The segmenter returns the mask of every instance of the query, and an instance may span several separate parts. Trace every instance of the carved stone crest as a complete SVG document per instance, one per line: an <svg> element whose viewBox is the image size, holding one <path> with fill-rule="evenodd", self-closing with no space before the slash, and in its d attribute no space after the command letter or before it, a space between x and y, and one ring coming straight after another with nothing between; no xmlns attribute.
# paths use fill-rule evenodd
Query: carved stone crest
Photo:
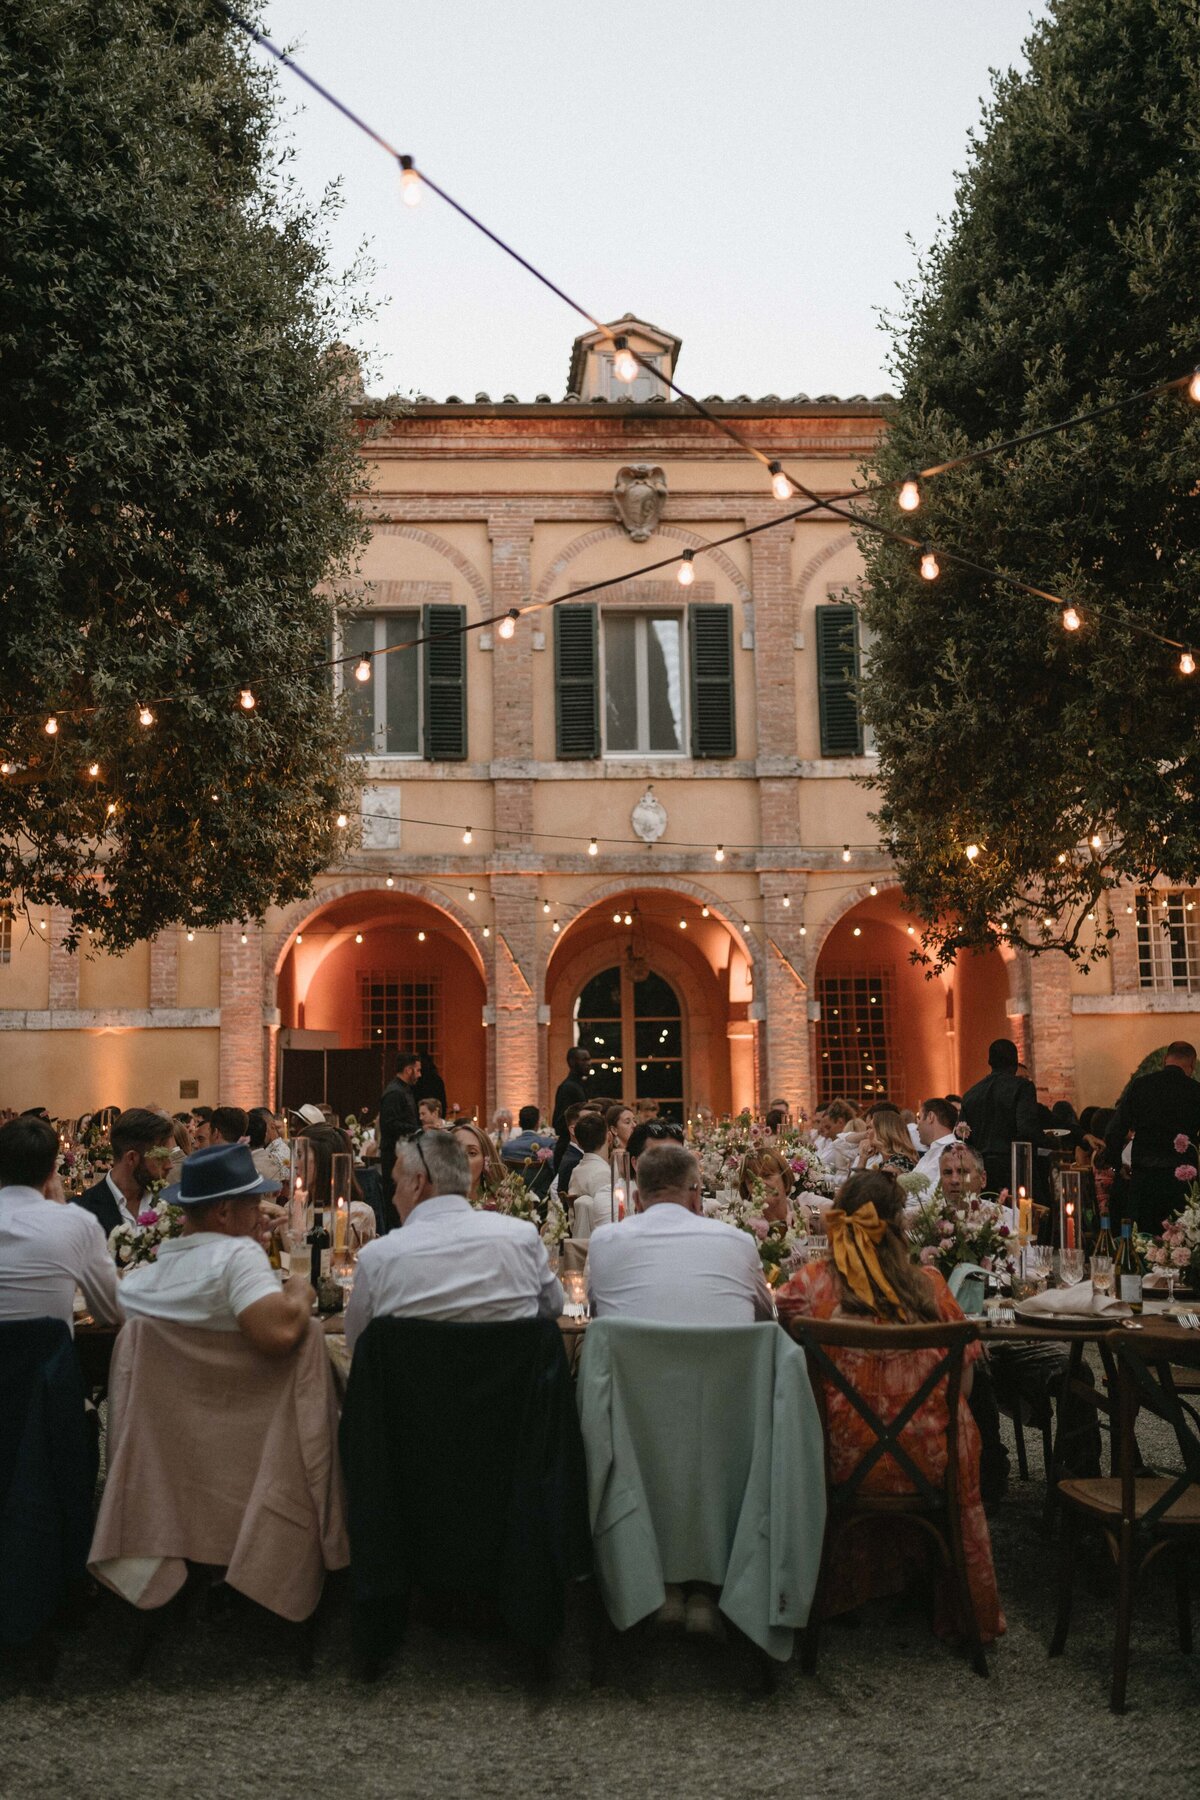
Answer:
<svg viewBox="0 0 1200 1800"><path fill-rule="evenodd" d="M614 483L614 503L618 517L634 542L643 542L650 538L658 527L668 491L665 473L661 467L644 464L622 466L618 471Z"/></svg>
<svg viewBox="0 0 1200 1800"><path fill-rule="evenodd" d="M654 843L663 835L667 824L667 815L664 807L655 795L651 784L631 811L631 823L634 831L640 840L646 843Z"/></svg>

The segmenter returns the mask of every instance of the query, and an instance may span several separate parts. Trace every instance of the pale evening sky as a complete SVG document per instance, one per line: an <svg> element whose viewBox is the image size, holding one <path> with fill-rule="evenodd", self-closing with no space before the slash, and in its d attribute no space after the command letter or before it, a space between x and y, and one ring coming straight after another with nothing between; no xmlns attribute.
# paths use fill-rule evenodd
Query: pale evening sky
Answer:
<svg viewBox="0 0 1200 1800"><path fill-rule="evenodd" d="M875 394L891 387L877 309L892 307L916 260L946 215L993 67L1021 66L1024 37L1046 10L1040 0L717 0L610 1L601 9L566 0L438 0L424 6L385 0L266 0L263 28L388 138L603 320L630 310L683 338L679 378L697 394ZM334 261L344 267L365 239L375 264L376 318L363 337L371 391L562 398L572 340L586 325L431 195L415 210L401 206L394 164L285 70L280 89L302 191L313 196L341 176L344 207L330 230Z"/></svg>

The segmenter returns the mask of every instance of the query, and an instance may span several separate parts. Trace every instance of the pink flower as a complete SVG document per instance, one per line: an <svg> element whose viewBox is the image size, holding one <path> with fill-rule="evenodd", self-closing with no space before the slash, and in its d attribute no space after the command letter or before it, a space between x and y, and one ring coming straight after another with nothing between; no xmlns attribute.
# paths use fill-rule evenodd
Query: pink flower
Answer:
<svg viewBox="0 0 1200 1800"><path fill-rule="evenodd" d="M1182 1182L1191 1182L1197 1179L1197 1166L1185 1163L1176 1167L1175 1178Z"/></svg>
<svg viewBox="0 0 1200 1800"><path fill-rule="evenodd" d="M1188 1266L1191 1260L1191 1254L1186 1245L1177 1245L1172 1249L1170 1259L1173 1265L1178 1268L1184 1268Z"/></svg>
<svg viewBox="0 0 1200 1800"><path fill-rule="evenodd" d="M151 1210L140 1212L137 1218L138 1225L144 1227L157 1225L158 1221L157 1214Z"/></svg>
<svg viewBox="0 0 1200 1800"><path fill-rule="evenodd" d="M927 1266L935 1264L939 1253L936 1246L930 1245L922 1248L920 1255L920 1263Z"/></svg>
<svg viewBox="0 0 1200 1800"><path fill-rule="evenodd" d="M940 1226L941 1235L945 1238L949 1238L954 1236L955 1228L952 1222L948 1220L942 1220Z"/></svg>
<svg viewBox="0 0 1200 1800"><path fill-rule="evenodd" d="M769 1231L769 1223L766 1219L758 1218L750 1220L750 1228L754 1235L761 1240L765 1240Z"/></svg>
<svg viewBox="0 0 1200 1800"><path fill-rule="evenodd" d="M1185 1133L1179 1133L1174 1140L1174 1147L1176 1152L1181 1155L1185 1153L1190 1146L1190 1141Z"/></svg>
<svg viewBox="0 0 1200 1800"><path fill-rule="evenodd" d="M550 1160L553 1154L554 1146L542 1146L537 1149L536 1154L536 1160L542 1164Z"/></svg>
<svg viewBox="0 0 1200 1800"><path fill-rule="evenodd" d="M984 1256L980 1258L980 1267L989 1272L993 1266L993 1259L989 1256Z"/></svg>

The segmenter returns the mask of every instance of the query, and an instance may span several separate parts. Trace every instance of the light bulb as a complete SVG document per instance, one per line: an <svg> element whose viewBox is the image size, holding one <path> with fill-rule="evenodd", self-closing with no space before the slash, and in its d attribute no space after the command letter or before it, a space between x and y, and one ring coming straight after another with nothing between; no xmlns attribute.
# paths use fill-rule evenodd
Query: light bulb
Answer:
<svg viewBox="0 0 1200 1800"><path fill-rule="evenodd" d="M855 926L852 933L856 938L861 936L861 927Z"/></svg>
<svg viewBox="0 0 1200 1800"><path fill-rule="evenodd" d="M851 860L851 851L849 845L847 844L843 846L842 857L842 862L849 863Z"/></svg>
<svg viewBox="0 0 1200 1800"><path fill-rule="evenodd" d="M915 927L911 924L907 926L907 935L915 935Z"/></svg>
<svg viewBox="0 0 1200 1800"><path fill-rule="evenodd" d="M149 727L153 725L154 721L154 715L151 709L144 705L139 708L138 715L138 722L143 727Z"/></svg>
<svg viewBox="0 0 1200 1800"><path fill-rule="evenodd" d="M966 846L965 853L968 860L974 862L978 857L980 853L980 847L974 843L970 843Z"/></svg>
<svg viewBox="0 0 1200 1800"><path fill-rule="evenodd" d="M426 941L426 934L424 930L419 930L417 934L418 942L422 942ZM361 941L361 937L360 939L357 941Z"/></svg>
<svg viewBox="0 0 1200 1800"><path fill-rule="evenodd" d="M687 929L687 922L685 918L681 918L679 921L679 927L682 931Z"/></svg>
<svg viewBox="0 0 1200 1800"><path fill-rule="evenodd" d="M616 351L613 364L613 373L621 382L630 383L636 379L638 372L638 365L633 353L628 349L627 340L624 336L619 336L614 341Z"/></svg>
<svg viewBox="0 0 1200 1800"><path fill-rule="evenodd" d="M116 803L110 801L107 806L106 811L106 815L111 817L116 812Z"/></svg>
<svg viewBox="0 0 1200 1800"><path fill-rule="evenodd" d="M371 659L364 653L357 662L354 673L356 681L364 683L371 679L372 671Z"/></svg>
<svg viewBox="0 0 1200 1800"><path fill-rule="evenodd" d="M189 930L186 934L186 939L189 943L194 941L194 932Z"/></svg>
<svg viewBox="0 0 1200 1800"><path fill-rule="evenodd" d="M490 938L490 926L484 925L482 930L482 934L485 939Z"/></svg>
<svg viewBox="0 0 1200 1800"><path fill-rule="evenodd" d="M413 208L420 203L422 196L422 179L413 166L412 156L401 155L399 159L400 165L400 181L401 197L404 204Z"/></svg>
<svg viewBox="0 0 1200 1800"><path fill-rule="evenodd" d="M781 463L777 460L773 460L768 465L771 481L772 492L777 499L784 501L793 497L795 490L791 481L783 469Z"/></svg>
<svg viewBox="0 0 1200 1800"><path fill-rule="evenodd" d="M869 894L872 896L877 896L879 890L876 883L872 882L869 887Z"/></svg>
<svg viewBox="0 0 1200 1800"><path fill-rule="evenodd" d="M1197 367L1190 378L1187 391L1190 399L1200 405L1200 367Z"/></svg>
<svg viewBox="0 0 1200 1800"><path fill-rule="evenodd" d="M96 762L92 762L88 768L88 775L93 778L100 776L100 765ZM6 766L5 772L8 771Z"/></svg>
<svg viewBox="0 0 1200 1800"><path fill-rule="evenodd" d="M243 931L240 935L240 940L243 945L248 944L248 937L247 933Z"/></svg>
<svg viewBox="0 0 1200 1800"><path fill-rule="evenodd" d="M930 581L936 580L940 574L940 566L932 546L926 544L922 551L920 562L920 573L923 579Z"/></svg>
<svg viewBox="0 0 1200 1800"><path fill-rule="evenodd" d="M296 944L303 944L303 934L298 932L296 935Z"/></svg>
<svg viewBox="0 0 1200 1800"><path fill-rule="evenodd" d="M355 938L355 944L361 945L363 941L363 935L360 933L356 933Z"/></svg>
<svg viewBox="0 0 1200 1800"><path fill-rule="evenodd" d="M385 881L385 886L389 888L394 887L394 878L389 875Z"/></svg>
<svg viewBox="0 0 1200 1800"><path fill-rule="evenodd" d="M632 926L633 921L631 913L625 913L623 922L626 927Z"/></svg>
<svg viewBox="0 0 1200 1800"><path fill-rule="evenodd" d="M677 572L677 580L680 585L686 587L693 584L695 577L693 564L694 552L689 549L684 551L680 565Z"/></svg>
<svg viewBox="0 0 1200 1800"><path fill-rule="evenodd" d="M46 930L47 926L47 921L43 919L39 923L39 928L44 931Z"/></svg>
<svg viewBox="0 0 1200 1800"><path fill-rule="evenodd" d="M52 714L46 721L44 728L45 733L50 736L57 735L59 727L57 717Z"/></svg>
<svg viewBox="0 0 1200 1800"><path fill-rule="evenodd" d="M336 820L336 825L338 829L346 829L348 825L348 819L346 813L339 813Z"/></svg>
<svg viewBox="0 0 1200 1800"><path fill-rule="evenodd" d="M723 845L718 844L714 853L714 861L721 864L725 859L725 853Z"/></svg>
<svg viewBox="0 0 1200 1800"><path fill-rule="evenodd" d="M921 504L921 494L918 477L915 473L906 476L901 484L897 497L897 503L900 510L909 513L915 512Z"/></svg>
<svg viewBox="0 0 1200 1800"><path fill-rule="evenodd" d="M517 609L511 609L500 621L497 627L497 634L501 639L510 640L514 637L516 621L519 616Z"/></svg>
<svg viewBox="0 0 1200 1800"><path fill-rule="evenodd" d="M1193 653L1185 650L1181 655L1179 661L1179 670L1182 675L1189 676L1195 673L1196 663Z"/></svg>
<svg viewBox="0 0 1200 1800"><path fill-rule="evenodd" d="M14 765L9 761L0 762L0 775L6 776L11 774L14 769Z"/></svg>
<svg viewBox="0 0 1200 1800"><path fill-rule="evenodd" d="M706 918L710 916L710 910L706 904L702 908L702 917Z"/></svg>
<svg viewBox="0 0 1200 1800"><path fill-rule="evenodd" d="M544 900L542 904L542 909L543 915L549 915L550 909L550 904L548 900Z"/></svg>
<svg viewBox="0 0 1200 1800"><path fill-rule="evenodd" d="M473 840L473 833L472 828L468 827L464 831L462 835L462 840L463 844L469 846Z"/></svg>
<svg viewBox="0 0 1200 1800"><path fill-rule="evenodd" d="M790 908L790 897L787 893L782 896L782 906L785 908Z"/></svg>
<svg viewBox="0 0 1200 1800"><path fill-rule="evenodd" d="M553 921L552 929L554 934L558 934L560 932L561 928L560 924L558 920Z"/></svg>
<svg viewBox="0 0 1200 1800"><path fill-rule="evenodd" d="M476 898L476 891L472 888L468 889L467 897L469 902L474 902Z"/></svg>
<svg viewBox="0 0 1200 1800"><path fill-rule="evenodd" d="M1101 838L1099 834L1093 834L1090 840L1090 845L1095 850L1100 850L1102 843Z"/></svg>
<svg viewBox="0 0 1200 1800"><path fill-rule="evenodd" d="M620 925L622 920L622 916L620 912L616 912L613 916L613 923L616 925Z"/></svg>
<svg viewBox="0 0 1200 1800"><path fill-rule="evenodd" d="M1068 631L1075 631L1079 629L1081 624L1081 618L1075 606L1067 606L1062 614L1062 624L1064 629Z"/></svg>
<svg viewBox="0 0 1200 1800"><path fill-rule="evenodd" d="M800 925L798 934L801 936L807 935L807 927L804 925Z"/></svg>
<svg viewBox="0 0 1200 1800"><path fill-rule="evenodd" d="M742 929L743 935L749 935L750 931L750 927L749 923L743 923Z"/></svg>
<svg viewBox="0 0 1200 1800"><path fill-rule="evenodd" d="M256 699L252 690L247 688L240 691L240 705L243 710L250 711L254 710L256 703Z"/></svg>
<svg viewBox="0 0 1200 1800"><path fill-rule="evenodd" d="M592 836L588 848L588 855L594 857L598 855L598 843L596 838Z"/></svg>

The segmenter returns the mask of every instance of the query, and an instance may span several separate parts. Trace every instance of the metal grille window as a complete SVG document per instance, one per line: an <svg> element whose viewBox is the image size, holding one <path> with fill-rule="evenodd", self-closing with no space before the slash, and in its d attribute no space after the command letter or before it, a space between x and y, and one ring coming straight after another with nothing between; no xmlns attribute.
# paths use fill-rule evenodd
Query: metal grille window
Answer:
<svg viewBox="0 0 1200 1800"><path fill-rule="evenodd" d="M440 1058L440 984L435 980L416 980L398 972L360 971L358 978L362 1047L380 1047L389 1051L412 1048L427 1049L436 1058Z"/></svg>
<svg viewBox="0 0 1200 1800"><path fill-rule="evenodd" d="M822 972L818 980L820 1019L817 1030L818 1091L821 1105L838 1096L853 1104L871 1105L884 1097L896 1098L904 1093L903 1064L894 1042L894 982L891 968L854 965L834 966Z"/></svg>
<svg viewBox="0 0 1200 1800"><path fill-rule="evenodd" d="M1142 989L1161 990L1200 990L1200 895L1195 890L1161 890L1138 895L1136 905L1139 982Z"/></svg>
<svg viewBox="0 0 1200 1800"><path fill-rule="evenodd" d="M420 755L421 746L421 649L396 649L421 637L421 614L414 610L345 617L342 622L342 657L353 658L372 653L370 677L361 683L356 677L354 660L340 663L341 684L349 702L352 720L351 750L360 755Z"/></svg>
<svg viewBox="0 0 1200 1800"><path fill-rule="evenodd" d="M612 611L603 615L604 750L608 754L684 754L687 742L683 618L679 613L638 613Z"/></svg>
<svg viewBox="0 0 1200 1800"><path fill-rule="evenodd" d="M591 1054L588 1088L597 1097L651 1099L658 1101L660 1116L681 1122L684 1114L683 1025L679 1000L670 984L653 972L641 974L628 967L614 966L593 977L583 989L575 1006L576 1042Z"/></svg>
<svg viewBox="0 0 1200 1800"><path fill-rule="evenodd" d="M0 906L0 965L11 964L13 911L11 902L2 902Z"/></svg>

